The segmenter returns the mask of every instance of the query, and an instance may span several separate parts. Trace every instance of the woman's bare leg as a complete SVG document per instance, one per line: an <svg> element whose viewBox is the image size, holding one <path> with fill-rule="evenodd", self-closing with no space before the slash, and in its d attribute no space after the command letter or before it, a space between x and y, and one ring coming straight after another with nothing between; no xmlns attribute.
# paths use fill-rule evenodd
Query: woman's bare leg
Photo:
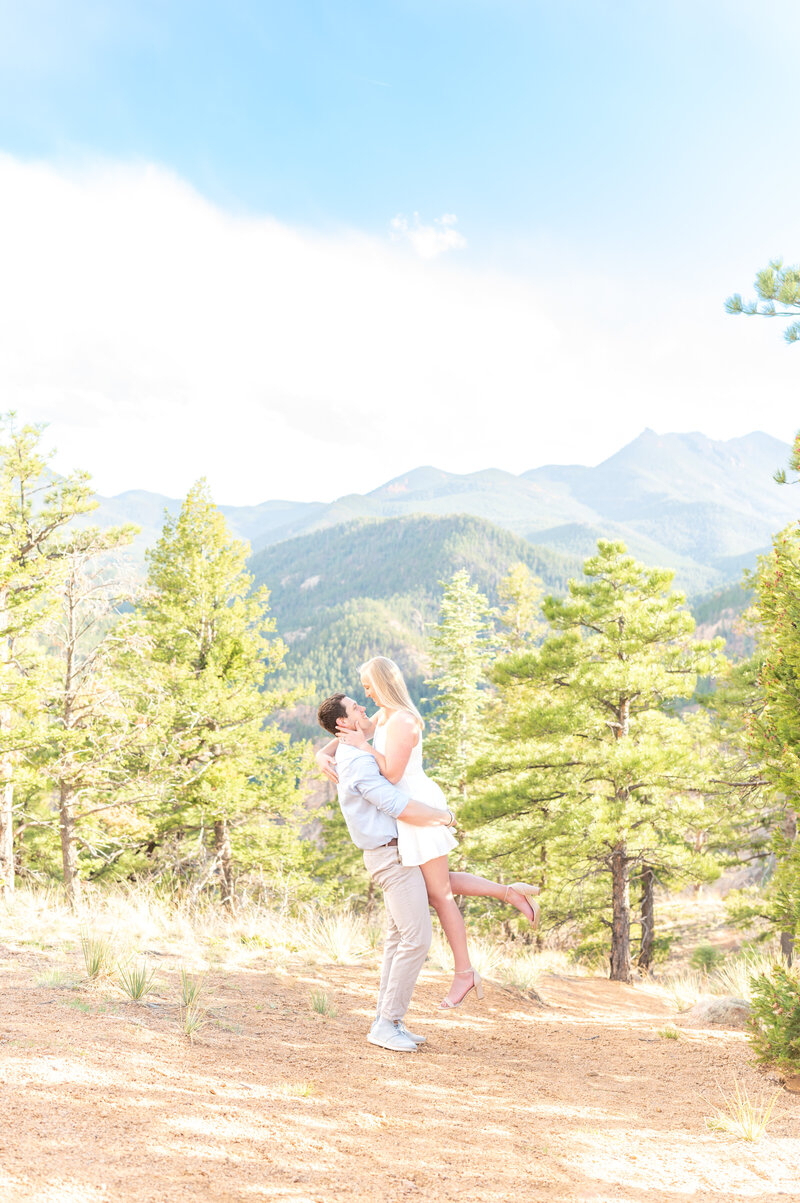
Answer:
<svg viewBox="0 0 800 1203"><path fill-rule="evenodd" d="M470 873L462 872L449 873L451 893L455 895L478 897L492 897L502 901L506 901L520 911L529 922L534 922L538 909L538 904L533 904L527 897L508 887Z"/></svg>
<svg viewBox="0 0 800 1203"><path fill-rule="evenodd" d="M473 979L469 972L471 968L464 921L453 896L447 856L440 856L421 865L430 903L434 907L447 940L453 953L455 977L445 1000L454 1005L459 1002L472 987Z"/></svg>

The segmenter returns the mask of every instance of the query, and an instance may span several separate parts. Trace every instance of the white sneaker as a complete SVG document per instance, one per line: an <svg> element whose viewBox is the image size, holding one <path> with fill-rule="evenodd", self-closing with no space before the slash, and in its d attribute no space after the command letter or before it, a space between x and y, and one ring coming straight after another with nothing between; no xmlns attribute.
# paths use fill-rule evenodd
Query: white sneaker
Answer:
<svg viewBox="0 0 800 1203"><path fill-rule="evenodd" d="M367 1038L369 1042L377 1046L393 1051L417 1051L417 1043L402 1031L398 1022L393 1022L382 1018L376 1021L371 1028Z"/></svg>
<svg viewBox="0 0 800 1203"><path fill-rule="evenodd" d="M412 1040L415 1044L419 1045L425 1042L427 1038L423 1035L417 1034L411 1031L406 1026L403 1020L398 1021L398 1027L401 1032Z"/></svg>
<svg viewBox="0 0 800 1203"><path fill-rule="evenodd" d="M409 1037L415 1044L419 1045L425 1042L427 1037L410 1031L403 1020L398 1020L397 1025L398 1029L405 1035ZM376 1024L380 1022L381 1016L377 1014L371 1026L371 1030L375 1028Z"/></svg>

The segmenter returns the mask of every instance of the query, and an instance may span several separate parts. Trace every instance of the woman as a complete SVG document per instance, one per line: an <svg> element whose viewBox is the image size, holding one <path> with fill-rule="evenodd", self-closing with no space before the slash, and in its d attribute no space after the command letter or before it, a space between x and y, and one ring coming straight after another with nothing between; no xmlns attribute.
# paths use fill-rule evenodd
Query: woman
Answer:
<svg viewBox="0 0 800 1203"><path fill-rule="evenodd" d="M463 918L453 895L494 897L515 906L535 928L538 924L539 906L531 897L540 892L538 887L522 883L504 886L469 873L449 872L448 854L456 845L456 840L447 828L420 828L398 821L398 851L403 865L419 865L424 877L429 899L438 916L454 957L454 979L441 1008L457 1007L474 987L478 999L483 997L480 975L471 967ZM359 731L341 730L339 737L341 742L364 749L374 756L383 775L414 799L434 807L446 808L446 799L440 787L424 773L422 757L422 719L411 699L400 669L391 659L376 656L361 666L360 673L365 694L381 708ZM316 755L320 766L326 773L337 741L332 741Z"/></svg>

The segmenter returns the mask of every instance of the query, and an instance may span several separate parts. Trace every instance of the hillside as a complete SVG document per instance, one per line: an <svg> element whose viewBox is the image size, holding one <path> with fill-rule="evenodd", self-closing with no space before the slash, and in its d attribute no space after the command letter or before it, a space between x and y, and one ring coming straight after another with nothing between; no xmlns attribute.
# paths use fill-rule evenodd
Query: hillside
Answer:
<svg viewBox="0 0 800 1203"><path fill-rule="evenodd" d="M271 589L271 606L280 631L290 646L288 673L315 683L320 696L340 686L357 689L356 667L371 655L386 654L401 663L416 696L423 695L425 627L436 620L441 582L463 567L495 604L497 584L515 561L525 562L550 591L564 592L568 579L580 572L580 560L538 548L483 520L466 516L442 517L418 516L388 520L353 522L277 544L253 556L250 564L256 584L265 584Z"/></svg>
<svg viewBox="0 0 800 1203"><path fill-rule="evenodd" d="M757 551L769 543L771 535L796 517L797 501L793 491L776 485L771 476L787 460L789 445L760 432L727 441L712 440L699 433L665 434L646 431L596 467L569 465L540 467L518 475L494 469L458 475L432 467L420 467L365 494L348 494L329 503L270 500L250 507L220 506L234 532L249 540L255 552L295 537L357 520L402 518L416 513L445 517L460 514L481 518L549 551L584 556L600 535L624 540L634 555L648 563L674 568L678 584L694 595L739 579L742 567L753 565ZM123 520L138 522L143 528L140 547L154 542L165 510L175 511L179 501L142 491L133 491L101 500L95 519L104 525Z"/></svg>

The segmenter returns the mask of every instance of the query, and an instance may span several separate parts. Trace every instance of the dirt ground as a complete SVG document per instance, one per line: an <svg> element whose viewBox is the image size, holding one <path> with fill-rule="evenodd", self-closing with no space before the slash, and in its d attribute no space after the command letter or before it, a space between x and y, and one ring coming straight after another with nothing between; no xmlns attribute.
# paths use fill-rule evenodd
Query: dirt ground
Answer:
<svg viewBox="0 0 800 1203"><path fill-rule="evenodd" d="M268 958L208 974L209 1022L191 1045L178 1026L176 967L166 958L159 963L159 988L146 1005L130 1003L112 986L67 988L42 984L42 973L55 966L82 977L78 955L0 945L0 1199L45 1201L284 1200L330 1203L341 1200L634 1201L797 1198L800 1193L800 1097L780 1090L768 1134L755 1145L707 1130L704 1120L737 1079L758 1096L779 1091L778 1077L754 1068L741 1032L683 1030L678 1040L658 1035L675 1013L656 995L596 978L546 977L540 987L544 1002L487 983L485 999L444 1015L436 1010L447 983L442 974L423 973L408 1022L429 1039L418 1054L392 1054L365 1043L377 983L375 966L271 969ZM311 1010L310 997L323 989L337 1013L328 1017Z"/></svg>

